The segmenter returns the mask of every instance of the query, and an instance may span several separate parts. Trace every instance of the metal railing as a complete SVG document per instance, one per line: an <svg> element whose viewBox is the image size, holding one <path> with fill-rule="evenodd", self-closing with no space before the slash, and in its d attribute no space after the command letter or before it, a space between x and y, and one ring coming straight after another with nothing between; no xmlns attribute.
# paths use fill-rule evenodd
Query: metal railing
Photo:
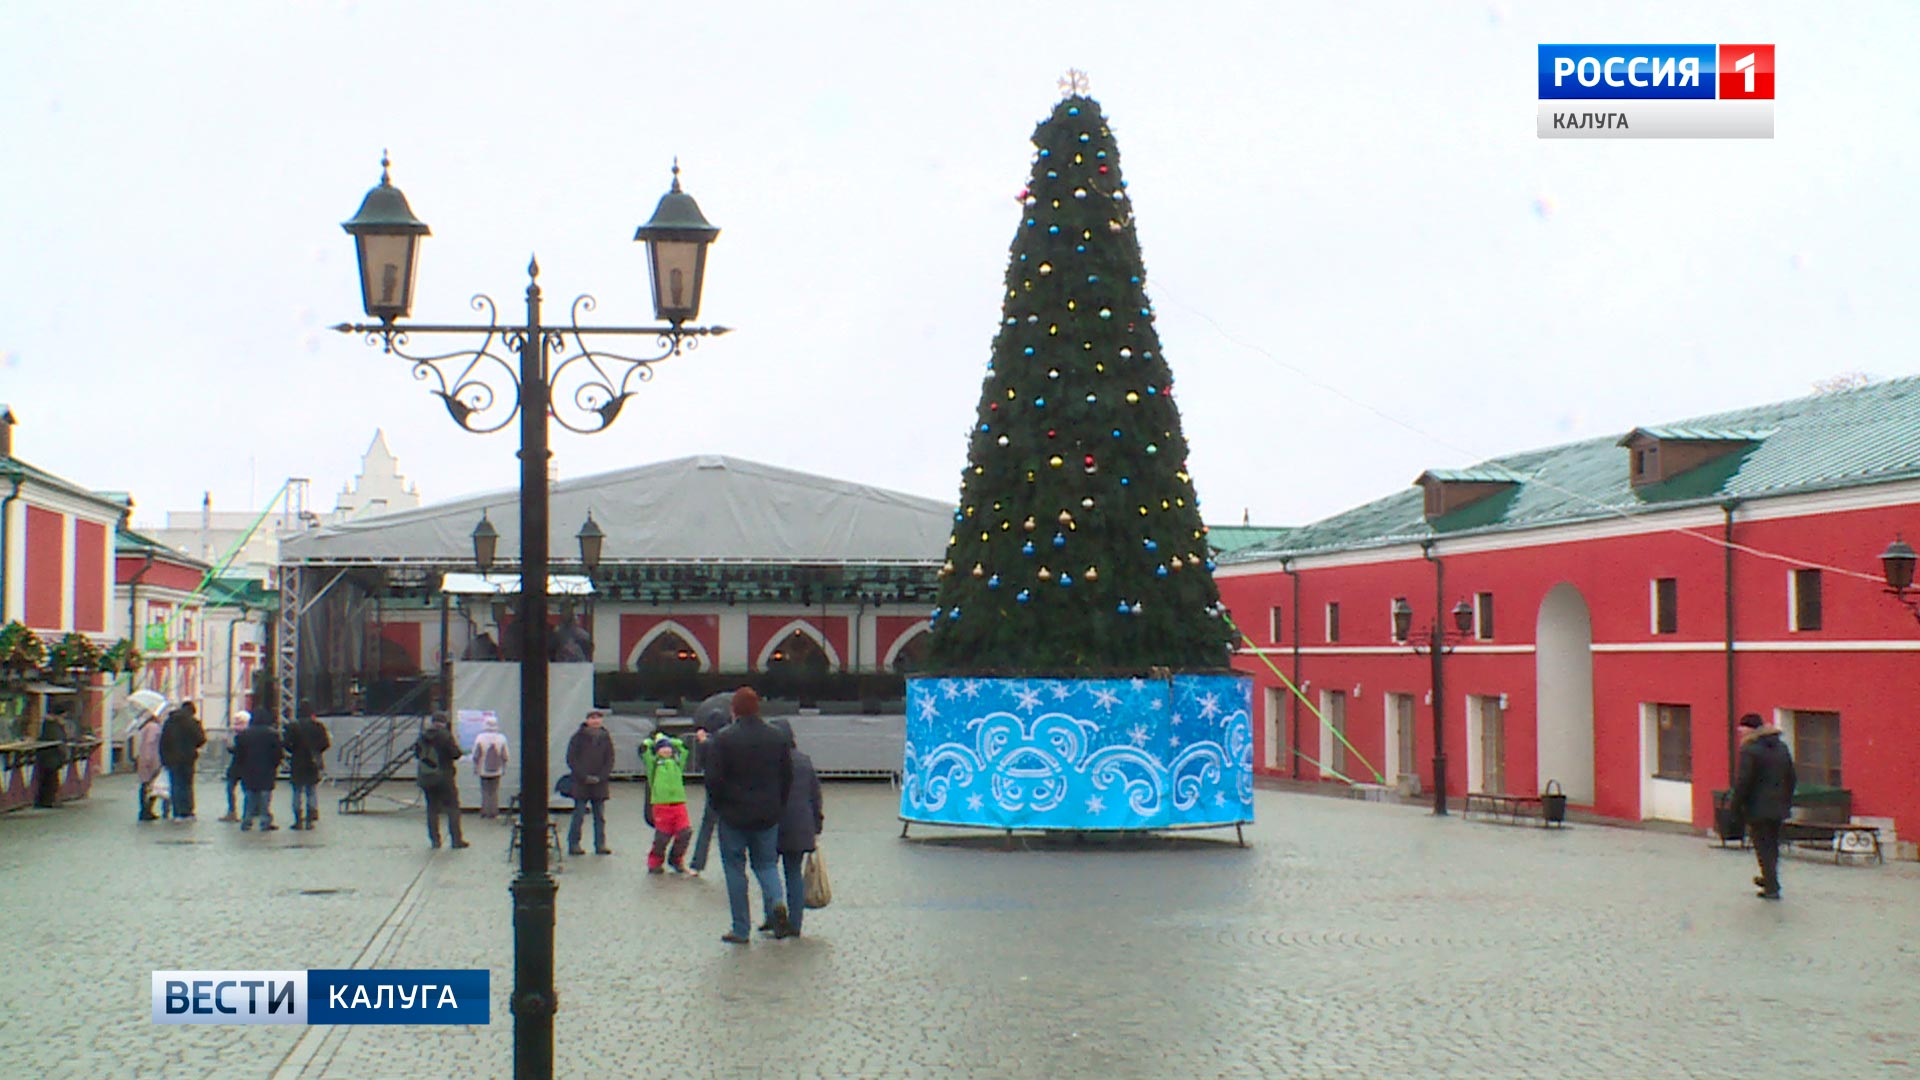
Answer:
<svg viewBox="0 0 1920 1080"><path fill-rule="evenodd" d="M341 745L335 755L348 788L337 804L341 813L362 811L368 795L395 775L415 757L421 717L416 708L436 684L428 680L421 683Z"/></svg>

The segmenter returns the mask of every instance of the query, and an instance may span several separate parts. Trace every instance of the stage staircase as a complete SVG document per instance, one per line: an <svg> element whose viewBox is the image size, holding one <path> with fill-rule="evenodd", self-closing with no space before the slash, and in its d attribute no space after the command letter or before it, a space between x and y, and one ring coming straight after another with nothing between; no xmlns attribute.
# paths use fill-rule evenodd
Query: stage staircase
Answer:
<svg viewBox="0 0 1920 1080"><path fill-rule="evenodd" d="M421 720L419 708L436 684L423 681L406 694L387 711L370 722L341 746L335 755L349 787L338 803L341 814L364 811L366 798L381 785L394 777L415 758Z"/></svg>

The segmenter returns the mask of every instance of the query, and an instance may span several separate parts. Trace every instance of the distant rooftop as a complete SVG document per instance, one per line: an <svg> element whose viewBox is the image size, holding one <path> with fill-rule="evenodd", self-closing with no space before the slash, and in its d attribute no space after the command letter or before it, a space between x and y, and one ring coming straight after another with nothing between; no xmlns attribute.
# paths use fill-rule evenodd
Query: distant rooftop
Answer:
<svg viewBox="0 0 1920 1080"><path fill-rule="evenodd" d="M1699 505L1841 489L1920 477L1920 377L1906 377L1852 389L1730 411L1492 459L1464 469L1430 469L1422 476L1443 481L1513 481L1513 490L1428 521L1423 515L1423 491L1413 487L1222 556L1223 563L1247 563L1281 556L1414 543L1431 538L1518 530ZM1750 444L1657 483L1632 486L1626 441L1635 433L1662 440Z"/></svg>

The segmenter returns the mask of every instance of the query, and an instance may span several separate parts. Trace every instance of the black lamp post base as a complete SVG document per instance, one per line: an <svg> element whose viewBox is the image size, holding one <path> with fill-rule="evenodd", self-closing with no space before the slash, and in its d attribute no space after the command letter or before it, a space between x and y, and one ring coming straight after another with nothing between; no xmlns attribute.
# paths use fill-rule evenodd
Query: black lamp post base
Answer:
<svg viewBox="0 0 1920 1080"><path fill-rule="evenodd" d="M553 968L557 882L544 872L537 874L523 873L511 883L515 952L515 986L511 1001L515 1029L514 1076L517 1080L549 1080L552 1076L553 1016L558 1006L554 985Z"/></svg>

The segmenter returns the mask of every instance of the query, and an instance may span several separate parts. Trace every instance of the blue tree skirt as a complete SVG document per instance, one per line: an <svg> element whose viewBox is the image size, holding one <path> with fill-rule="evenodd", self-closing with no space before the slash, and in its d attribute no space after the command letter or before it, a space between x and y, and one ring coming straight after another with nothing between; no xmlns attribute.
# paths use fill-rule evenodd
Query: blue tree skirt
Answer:
<svg viewBox="0 0 1920 1080"><path fill-rule="evenodd" d="M1169 679L1070 679L916 678L908 681L906 743L900 815L904 821L1007 829L1146 830L1253 822L1251 679L1245 675L1176 675Z"/></svg>

